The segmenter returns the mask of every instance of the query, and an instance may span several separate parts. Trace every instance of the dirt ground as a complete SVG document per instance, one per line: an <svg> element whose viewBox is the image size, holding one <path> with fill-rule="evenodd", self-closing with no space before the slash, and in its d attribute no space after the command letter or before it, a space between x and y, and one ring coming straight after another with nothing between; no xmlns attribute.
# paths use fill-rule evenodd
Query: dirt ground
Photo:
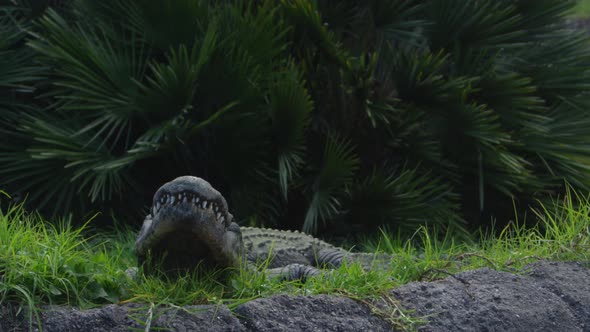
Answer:
<svg viewBox="0 0 590 332"><path fill-rule="evenodd" d="M590 331L590 263L539 261L529 265L517 274L496 271L485 268L464 272L433 282L414 282L392 290L388 296L412 316L426 320L425 324L418 327L420 331ZM325 295L306 296L277 295L272 297L257 299L238 306L233 312L224 306L193 306L182 308L150 308L137 304L113 305L87 310L55 306L44 307L38 320L28 323L25 311L6 306L0 309L0 331L27 331L30 327L35 331L81 331L116 331L145 330L148 325L151 330L188 331L396 331L395 327L388 318L395 318L395 308L390 302L374 301L369 305L345 297Z"/></svg>

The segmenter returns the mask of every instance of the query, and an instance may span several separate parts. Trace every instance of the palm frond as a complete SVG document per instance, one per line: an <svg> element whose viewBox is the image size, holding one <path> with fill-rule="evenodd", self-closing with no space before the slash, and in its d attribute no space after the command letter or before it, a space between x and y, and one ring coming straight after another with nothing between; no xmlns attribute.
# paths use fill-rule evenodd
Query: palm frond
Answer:
<svg viewBox="0 0 590 332"><path fill-rule="evenodd" d="M67 113L74 114L89 123L74 134L79 135L92 131L94 134L90 141L98 140L102 146L108 143L114 145L123 143L130 127L130 122L140 111L135 103L140 89L135 82L140 80L146 69L146 46L139 38L126 45L117 45L110 36L85 30L80 27L72 27L61 17L50 9L45 17L40 20L40 24L48 32L30 43L31 47L44 56L46 63L55 67L54 84L57 88L49 94L58 101L54 106Z"/></svg>
<svg viewBox="0 0 590 332"><path fill-rule="evenodd" d="M425 8L426 4L410 0L392 0L388 1L370 0L368 3L368 8L371 16L370 20L374 25L377 36L376 44L378 49L380 45L385 45L387 41L393 41L404 44L418 46L424 42L423 34L421 30L428 25L428 21L422 18L421 14Z"/></svg>
<svg viewBox="0 0 590 332"><path fill-rule="evenodd" d="M590 190L589 172L590 152L589 146L590 136L587 129L590 124L587 109L584 104L587 97L582 95L576 99L582 100L582 105L575 104L576 98L570 102L562 102L554 106L547 115L548 119L546 123L547 133L528 132L522 136L523 149L537 158L537 170L547 186L562 187L564 179L573 185L584 190Z"/></svg>
<svg viewBox="0 0 590 332"><path fill-rule="evenodd" d="M106 35L121 35L125 36L129 35L142 36L149 40L149 24L144 14L144 10L140 3L136 1L106 0L101 1L83 0L70 1L71 9L70 7L71 16L75 17L76 21L80 22L86 27L91 27L95 30L104 31Z"/></svg>
<svg viewBox="0 0 590 332"><path fill-rule="evenodd" d="M21 47L27 34L26 30L29 25L22 17L22 13L8 8L0 8L0 88L5 89L16 89L20 91L29 91L33 88L27 85L39 79L40 77L40 68L31 63L33 54L26 49Z"/></svg>
<svg viewBox="0 0 590 332"><path fill-rule="evenodd" d="M558 102L564 97L574 97L581 91L590 89L588 64L590 60L590 37L584 32L565 30L556 30L543 36L543 40L531 45L520 53L520 61L515 63L515 70L531 78L538 89L538 93L549 103Z"/></svg>
<svg viewBox="0 0 590 332"><path fill-rule="evenodd" d="M386 225L411 231L419 225L431 224L447 227L454 227L464 230L464 222L460 215L459 195L455 193L448 181L418 167L408 167L404 165L396 170L373 170L371 174L364 178L356 181L347 191L347 196L345 201L346 211L343 218L346 218L348 227L356 227L358 231L370 231Z"/></svg>
<svg viewBox="0 0 590 332"><path fill-rule="evenodd" d="M532 79L515 72L503 72L491 71L483 75L474 85L475 90L473 98L493 109L500 115L500 120L504 128L508 128L519 131L523 130L527 131L532 130L542 133L548 131L544 124L547 120L545 113L545 101L536 94L537 90Z"/></svg>
<svg viewBox="0 0 590 332"><path fill-rule="evenodd" d="M149 114L152 119L157 119L177 114L186 110L190 110L193 104L197 87L203 66L207 65L216 49L217 38L215 25L210 25L202 40L195 42L189 51L185 45L181 45L176 49L172 48L167 55L164 62L153 62L149 64L150 75L145 79L145 83L137 82L141 88L141 96L138 102L142 109Z"/></svg>
<svg viewBox="0 0 590 332"><path fill-rule="evenodd" d="M271 126L278 157L278 173L280 190L286 201L289 188L289 183L298 172L304 164L306 148L305 143L305 131L309 123L313 104L303 84L303 78L291 62L284 71L278 73L271 84L269 110L271 121Z"/></svg>
<svg viewBox="0 0 590 332"><path fill-rule="evenodd" d="M5 166L0 171L0 175L6 185L19 183L18 192L23 193L30 192L30 199L41 208L51 204L51 210L62 213L72 208L73 198L77 195L80 201L92 202L99 200L105 201L113 198L115 194L120 196L125 191L123 187L126 178L125 169L114 172L105 172L99 168L114 157L106 148L97 147L97 143L89 145L75 136L75 130L78 126L72 124L73 120L62 119L57 122L53 115L37 112L30 112L21 119L21 127L17 129L23 136L27 136L33 139L25 151L6 151L0 154L0 159Z"/></svg>
<svg viewBox="0 0 590 332"><path fill-rule="evenodd" d="M400 99L405 102L412 102L417 104L435 108L443 104L447 104L455 102L461 102L463 98L470 90L470 85L474 78L464 77L456 77L450 78L448 70L449 66L449 61L448 56L443 51L434 54L427 51L413 48L395 49L391 46L384 50L381 61L388 62L387 68L390 68L389 77L394 83Z"/></svg>
<svg viewBox="0 0 590 332"><path fill-rule="evenodd" d="M306 52L304 43L311 47L317 48L329 61L342 67L346 67L346 51L340 47L340 45L333 33L326 26L314 1L306 0L281 0L282 8L288 22L291 22L294 28L293 33L300 43L301 51Z"/></svg>
<svg viewBox="0 0 590 332"><path fill-rule="evenodd" d="M252 3L246 2L245 9L238 5L224 6L220 7L216 21L221 34L228 37L224 40L226 47L238 47L247 53L256 63L267 64L270 59L276 59L282 55L286 50L288 45L285 39L290 28L284 21L279 14L279 6L274 2L263 2L258 6L253 5Z"/></svg>
<svg viewBox="0 0 590 332"><path fill-rule="evenodd" d="M522 18L520 21L521 29L526 30L529 34L529 38L531 35L542 34L554 31L556 27L578 2L577 0L520 0L514 2Z"/></svg>
<svg viewBox="0 0 590 332"><path fill-rule="evenodd" d="M303 226L303 231L310 233L316 233L319 225L320 220L324 222L338 215L341 211L341 199L339 195L346 187L352 183L353 176L358 168L359 160L350 141L334 136L329 136L326 142L319 171L313 182L310 203L305 218Z"/></svg>
<svg viewBox="0 0 590 332"><path fill-rule="evenodd" d="M452 52L462 51L467 48L496 48L517 46L525 32L518 29L520 22L520 16L515 5L504 1L486 0L475 0L467 2L459 0L430 1L427 10L433 23L428 30L429 40L432 49L436 51L445 50Z"/></svg>

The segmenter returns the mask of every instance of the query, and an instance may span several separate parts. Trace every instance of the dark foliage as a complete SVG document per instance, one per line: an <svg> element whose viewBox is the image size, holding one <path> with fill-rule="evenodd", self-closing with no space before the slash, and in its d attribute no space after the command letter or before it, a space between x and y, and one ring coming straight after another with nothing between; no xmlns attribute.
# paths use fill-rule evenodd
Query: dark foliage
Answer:
<svg viewBox="0 0 590 332"><path fill-rule="evenodd" d="M10 192L27 196L28 203L49 213L102 211L104 215L140 220L156 187L176 176L190 174L204 177L225 194L239 219L245 223L333 234L369 232L383 225L410 230L426 222L463 231L467 222L473 225L511 215L513 199L521 207L562 189L564 179L581 190L590 190L590 121L588 100L590 49L587 35L567 28L563 17L575 1L551 0L441 0L333 1L329 0L235 1L176 1L74 0L43 4L34 16L30 4L3 6L0 33L0 111L2 139L0 146L0 184Z"/></svg>

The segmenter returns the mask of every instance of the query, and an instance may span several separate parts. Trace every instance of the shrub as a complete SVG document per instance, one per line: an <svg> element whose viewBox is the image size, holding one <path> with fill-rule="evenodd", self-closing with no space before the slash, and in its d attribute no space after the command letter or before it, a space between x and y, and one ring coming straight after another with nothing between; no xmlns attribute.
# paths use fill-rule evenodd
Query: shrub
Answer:
<svg viewBox="0 0 590 332"><path fill-rule="evenodd" d="M575 1L541 0L331 1L327 0L237 1L103 1L75 0L57 12L50 7L32 28L18 26L31 34L28 46L4 45L10 52L35 52L35 70L43 70L43 77L30 81L24 73L21 82L41 87L18 117L12 107L0 111L13 121L2 126L7 138L0 149L0 182L13 192L28 193L30 203L56 213L90 208L139 219L155 188L177 175L192 174L206 178L225 195L238 218L246 223L333 233L367 232L384 225L408 230L426 222L465 231L465 226L512 213L513 198L524 207L535 199L562 190L564 179L582 191L590 188L587 101L589 47L587 35L568 29L563 18Z"/></svg>

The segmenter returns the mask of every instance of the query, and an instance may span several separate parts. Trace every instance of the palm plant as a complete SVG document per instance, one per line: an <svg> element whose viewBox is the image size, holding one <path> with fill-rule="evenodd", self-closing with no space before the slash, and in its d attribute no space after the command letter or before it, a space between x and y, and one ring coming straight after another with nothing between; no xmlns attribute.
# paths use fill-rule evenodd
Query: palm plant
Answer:
<svg viewBox="0 0 590 332"><path fill-rule="evenodd" d="M564 179L581 189L589 189L586 100L588 49L587 36L566 29L562 19L573 1L413 0L359 1L303 0L260 1L107 1L73 0L58 12L50 8L31 24L3 23L18 32L18 42L0 48L27 55L18 57L20 71L7 76L0 70L0 87L13 92L28 82L39 88L17 113L12 99L0 129L8 139L0 145L0 183L11 191L28 194L28 202L49 212L100 210L110 214L139 218L156 187L177 175L192 174L204 177L223 192L242 222L298 229L313 233L345 234L354 231L368 232L384 225L412 230L417 224L431 223L464 231L465 223L510 211L513 198L526 203L560 190ZM24 46L25 30L30 41Z"/></svg>
<svg viewBox="0 0 590 332"><path fill-rule="evenodd" d="M491 215L508 221L514 198L523 209L536 199L561 190L565 179L585 190L589 189L586 121L584 102L588 79L588 38L586 34L569 30L564 20L573 1L381 1L360 3L349 1L294 1L284 1L299 47L292 54L304 64L314 102L323 106L318 111L316 128L330 122L352 140L362 161L355 176L361 180L356 185L346 183L348 198L339 216L347 219L346 224L366 229L373 222L402 224L409 220L460 225L463 217L472 224L489 223ZM394 195L396 189L413 198L407 202ZM437 204L432 204L427 197L437 197ZM389 185L399 175L398 186ZM411 175L407 188L400 186ZM406 211L395 205L405 202ZM368 196L376 203L370 206Z"/></svg>
<svg viewBox="0 0 590 332"><path fill-rule="evenodd" d="M29 17L33 12L19 6L9 5L0 7L0 134L4 138L7 133L6 129L13 127L19 122L21 113L31 109L30 101L36 88L35 84L41 77L42 69L33 63L33 52L25 47L26 30L30 25ZM11 142L5 139L0 141L0 149L17 155L23 152L18 144L27 138L16 135Z"/></svg>
<svg viewBox="0 0 590 332"><path fill-rule="evenodd" d="M41 208L50 205L57 212L69 211L75 199L107 208L147 201L148 197L158 183L182 173L197 173L216 181L229 181L255 174L261 166L245 167L249 161L263 159L265 152L259 143L265 132L259 125L265 108L263 81L281 64L266 66L265 61L273 61L281 47L276 41L284 28L273 23L272 15L249 16L230 6L211 9L204 1L196 5L194 1L177 2L158 15L153 15L158 8L117 1L97 3L73 1L68 20L50 9L37 23L30 45L47 71L49 89L40 97L51 101L50 108L42 111L32 110L23 116L16 128L7 128L11 135L27 138L24 151L3 153L3 184L10 185L22 181L15 188L30 193L29 200ZM173 31L152 30L164 21L167 25L178 18L179 11L186 15L183 28L192 29L183 39ZM236 47L236 42L244 37L234 31L248 31L249 37L259 41L250 53ZM217 14L210 22L198 21L199 17L207 18L213 9ZM253 36L249 27L259 29L259 36ZM248 140L234 140L242 134L247 135ZM200 160L218 160L205 166ZM233 26L222 26L218 21L231 22ZM13 178L13 174L20 174L29 179ZM218 170L213 174L206 174L213 169ZM95 15L85 16L91 10ZM227 151L229 144L234 153ZM261 53L269 58L259 58Z"/></svg>

